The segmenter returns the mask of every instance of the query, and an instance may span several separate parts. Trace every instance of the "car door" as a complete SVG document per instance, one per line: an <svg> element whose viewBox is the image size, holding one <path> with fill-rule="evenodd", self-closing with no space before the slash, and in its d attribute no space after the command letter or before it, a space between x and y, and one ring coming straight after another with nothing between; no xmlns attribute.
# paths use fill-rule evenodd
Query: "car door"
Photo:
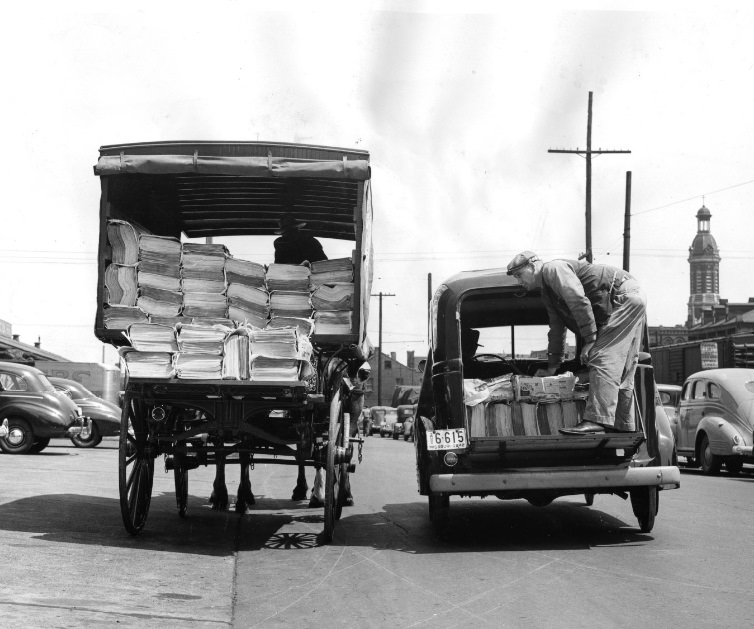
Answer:
<svg viewBox="0 0 754 629"><path fill-rule="evenodd" d="M690 398L688 401L688 409L685 426L684 427L686 447L694 448L696 436L696 432L707 407L707 382L703 379L697 379L691 382L690 393Z"/></svg>
<svg viewBox="0 0 754 629"><path fill-rule="evenodd" d="M677 423L674 425L676 441L676 446L679 451L688 448L688 443L686 425L688 421L689 410L689 404L691 397L692 383L688 381L683 385L680 397L676 419Z"/></svg>

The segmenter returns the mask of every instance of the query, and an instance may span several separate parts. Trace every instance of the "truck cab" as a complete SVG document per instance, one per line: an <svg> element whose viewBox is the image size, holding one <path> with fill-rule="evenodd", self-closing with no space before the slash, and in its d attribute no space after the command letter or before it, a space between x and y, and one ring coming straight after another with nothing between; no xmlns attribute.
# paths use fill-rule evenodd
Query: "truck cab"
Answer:
<svg viewBox="0 0 754 629"><path fill-rule="evenodd" d="M501 499L524 499L540 507L561 496L583 494L590 505L595 494L615 494L630 499L642 531L651 531L658 508L658 491L680 487L673 435L665 412L655 412L660 403L648 354L644 354L635 376L637 431L580 435L560 435L559 428L574 425L582 418L588 392L588 373L578 362L580 342L572 335L568 345L572 352L550 383L533 377L538 368L546 367L548 315L538 289L526 290L502 269L458 273L439 286L431 303L431 339L414 428L419 493L428 497L430 519L439 530L446 528L450 496L495 496Z"/></svg>

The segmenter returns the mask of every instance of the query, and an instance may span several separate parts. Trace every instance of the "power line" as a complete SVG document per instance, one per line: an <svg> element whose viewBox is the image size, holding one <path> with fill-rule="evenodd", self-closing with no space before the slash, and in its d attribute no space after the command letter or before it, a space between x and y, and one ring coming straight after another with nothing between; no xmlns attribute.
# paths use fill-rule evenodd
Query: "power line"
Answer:
<svg viewBox="0 0 754 629"><path fill-rule="evenodd" d="M651 212L673 206L681 203L685 203L701 197L707 196L732 189L738 187L754 183L754 180L750 180L742 183L732 185L725 188L719 189L714 191L708 192L664 205L633 213L632 216L635 216Z"/></svg>

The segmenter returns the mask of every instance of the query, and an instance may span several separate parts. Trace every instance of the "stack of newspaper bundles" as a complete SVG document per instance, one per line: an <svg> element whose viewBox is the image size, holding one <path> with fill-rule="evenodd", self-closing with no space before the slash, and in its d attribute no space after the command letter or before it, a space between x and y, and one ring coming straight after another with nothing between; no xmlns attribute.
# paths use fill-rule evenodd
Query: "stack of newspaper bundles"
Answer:
<svg viewBox="0 0 754 629"><path fill-rule="evenodd" d="M198 317L227 317L226 283L224 269L228 251L224 245L217 243L184 243L181 265L181 283L183 294L183 316Z"/></svg>
<svg viewBox="0 0 754 629"><path fill-rule="evenodd" d="M222 377L224 341L231 329L222 325L202 325L190 324L178 326L177 334L178 352L175 356L174 363L177 377L185 379L218 379Z"/></svg>
<svg viewBox="0 0 754 629"><path fill-rule="evenodd" d="M180 282L180 269L182 248L180 240L176 238L143 234L139 237L139 253L138 276L139 296L136 304L145 312L151 316L160 317L176 317L181 314L183 299Z"/></svg>
<svg viewBox="0 0 754 629"><path fill-rule="evenodd" d="M353 263L351 258L338 258L330 260L325 260L312 263L312 271L310 279L310 287L312 291L311 302L314 312L313 318L315 322L317 334L349 334L352 329L352 316L354 305L354 278Z"/></svg>

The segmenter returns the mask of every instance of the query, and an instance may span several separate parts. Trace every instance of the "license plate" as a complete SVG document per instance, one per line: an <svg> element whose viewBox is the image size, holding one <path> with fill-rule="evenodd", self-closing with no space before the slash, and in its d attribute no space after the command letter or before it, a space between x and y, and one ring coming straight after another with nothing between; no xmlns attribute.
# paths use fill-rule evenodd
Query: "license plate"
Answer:
<svg viewBox="0 0 754 629"><path fill-rule="evenodd" d="M427 446L428 450L446 450L451 449L464 448L468 445L465 428L457 428L459 429L436 430L427 433Z"/></svg>

